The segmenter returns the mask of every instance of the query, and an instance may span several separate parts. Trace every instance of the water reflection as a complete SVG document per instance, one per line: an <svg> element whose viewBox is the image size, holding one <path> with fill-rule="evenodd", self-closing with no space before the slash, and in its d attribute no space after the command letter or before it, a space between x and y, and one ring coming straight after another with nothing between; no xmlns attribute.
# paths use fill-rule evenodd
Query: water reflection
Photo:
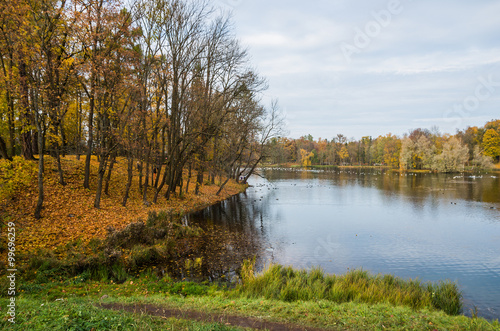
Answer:
<svg viewBox="0 0 500 331"><path fill-rule="evenodd" d="M264 226L255 221L262 218L262 211L255 206L242 202L242 199L246 200L246 194L244 193L197 212L185 216L184 220L187 224L199 226L204 230L196 250L196 255L203 257L204 267L203 277L218 281L222 278L229 278L235 274L244 260L256 257L258 265L262 265L261 256L265 234Z"/></svg>
<svg viewBox="0 0 500 331"><path fill-rule="evenodd" d="M468 174L403 174L385 170L363 169L314 171L278 170L261 170L264 178L254 177L246 193L189 217L190 222L225 230L238 238L242 254L231 253L235 260L256 254L260 267L271 261L305 268L319 265L328 273L342 273L351 268L361 268L376 273L390 273L403 277L434 281L445 279L457 280L464 292L467 313L470 307L478 306L480 315L489 318L500 318L500 179L497 173L472 176Z"/></svg>

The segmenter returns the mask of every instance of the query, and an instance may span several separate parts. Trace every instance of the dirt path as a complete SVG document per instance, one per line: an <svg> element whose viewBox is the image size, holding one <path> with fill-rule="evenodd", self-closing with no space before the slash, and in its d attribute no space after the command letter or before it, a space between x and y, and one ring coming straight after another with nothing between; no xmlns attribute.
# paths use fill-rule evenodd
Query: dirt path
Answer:
<svg viewBox="0 0 500 331"><path fill-rule="evenodd" d="M124 305L122 304L110 303L112 304L100 304L98 307L111 310L122 310L133 313L139 313L168 318L172 317L176 318L194 320L202 322L218 322L227 325L251 328L259 330L284 331L324 331L325 329L306 327L290 324L265 321L260 319L254 318L223 314L207 313L191 310L185 310L173 309L147 304Z"/></svg>

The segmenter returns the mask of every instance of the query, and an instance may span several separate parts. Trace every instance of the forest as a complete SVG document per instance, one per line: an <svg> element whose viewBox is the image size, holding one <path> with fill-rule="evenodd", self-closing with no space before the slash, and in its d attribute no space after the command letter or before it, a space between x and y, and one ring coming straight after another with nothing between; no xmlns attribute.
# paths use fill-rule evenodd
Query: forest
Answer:
<svg viewBox="0 0 500 331"><path fill-rule="evenodd" d="M493 120L488 122L482 127L468 127L463 130L458 130L455 135L441 134L437 128L429 129L413 129L401 137L391 134L374 138L367 136L363 137L359 140L349 139L340 133L330 140L319 138L315 141L312 135L303 136L298 139L279 137L272 138L267 145L267 151L265 161L271 164L297 163L303 166L321 165L326 166L358 165L373 166L386 166L403 170L418 170L427 169L442 172L455 172L467 169L487 169L499 162L500 154L500 120Z"/></svg>
<svg viewBox="0 0 500 331"><path fill-rule="evenodd" d="M140 0L124 3L118 0L14 0L0 2L0 157L6 161L21 157L27 160L38 161L38 200L34 216L40 219L44 198L44 158L50 157L56 160L59 184L66 185L66 179L60 159L68 155L84 156L82 187L89 189L91 181L90 163L93 156L98 162L94 207L99 208L103 190L107 193L109 181L118 158L126 159L128 178L124 184L122 206L126 205L134 175L139 178L139 187L144 196L144 203L149 204L146 192L154 191L153 204L162 196L165 200L190 183L183 183L183 172L189 172L188 179L196 174L196 192L203 183L203 174L208 172L213 182L215 176L238 179L250 175L262 158L264 145L279 132L281 119L276 101L267 108L260 103L261 92L267 88L267 81L253 70L246 51L235 36L228 14L211 6L209 1L157 0Z"/></svg>

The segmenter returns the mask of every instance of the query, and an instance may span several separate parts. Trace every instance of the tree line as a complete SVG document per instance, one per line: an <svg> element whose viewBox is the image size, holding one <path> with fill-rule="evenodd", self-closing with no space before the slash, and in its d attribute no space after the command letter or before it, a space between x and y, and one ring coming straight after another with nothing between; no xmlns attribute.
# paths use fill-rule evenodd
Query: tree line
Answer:
<svg viewBox="0 0 500 331"><path fill-rule="evenodd" d="M138 177L139 187L145 203L149 204L147 192L154 191L153 204L162 196L166 199L188 187L191 174L196 175L196 194L204 181L203 174L209 172L212 183L217 175L228 179L248 176L262 158L265 144L279 132L281 120L276 102L268 108L261 106L259 95L267 86L265 79L252 70L246 50L241 47L233 32L229 15L211 6L208 0L138 0L125 4L118 0L12 0L0 2L0 157L11 160L18 154L28 160L38 160L38 201L34 216L40 218L44 196L44 157L49 156L57 160L59 184L66 185L61 159L66 154L86 155L82 186L89 189L91 182L91 156L97 156L98 166L94 207L99 208L102 194L108 194L108 185L117 157L126 158L128 178L124 184L122 205L126 205L134 176ZM188 183L184 183L183 171L188 171Z"/></svg>
<svg viewBox="0 0 500 331"><path fill-rule="evenodd" d="M463 130L458 130L455 135L441 134L436 127L431 130L419 128L411 130L401 137L391 134L380 136L374 139L368 136L363 137L359 140L349 139L342 134L338 134L330 140L320 138L315 141L311 135L302 136L298 140L284 137L275 137L267 143L266 162L273 164L298 163L303 166L320 165L370 165L389 166L403 170L420 169L429 169L444 172L462 171L466 168L482 169L491 167L494 162L499 162L500 156L500 120L493 120L480 127L468 127Z"/></svg>

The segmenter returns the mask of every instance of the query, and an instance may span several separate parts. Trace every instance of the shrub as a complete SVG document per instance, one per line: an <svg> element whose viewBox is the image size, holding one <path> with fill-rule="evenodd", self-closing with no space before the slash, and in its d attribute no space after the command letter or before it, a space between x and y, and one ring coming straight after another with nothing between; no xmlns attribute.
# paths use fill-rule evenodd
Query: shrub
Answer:
<svg viewBox="0 0 500 331"><path fill-rule="evenodd" d="M23 157L15 156L11 162L5 159L0 159L0 200L9 199L19 190L28 187L37 172L36 163L24 159Z"/></svg>

